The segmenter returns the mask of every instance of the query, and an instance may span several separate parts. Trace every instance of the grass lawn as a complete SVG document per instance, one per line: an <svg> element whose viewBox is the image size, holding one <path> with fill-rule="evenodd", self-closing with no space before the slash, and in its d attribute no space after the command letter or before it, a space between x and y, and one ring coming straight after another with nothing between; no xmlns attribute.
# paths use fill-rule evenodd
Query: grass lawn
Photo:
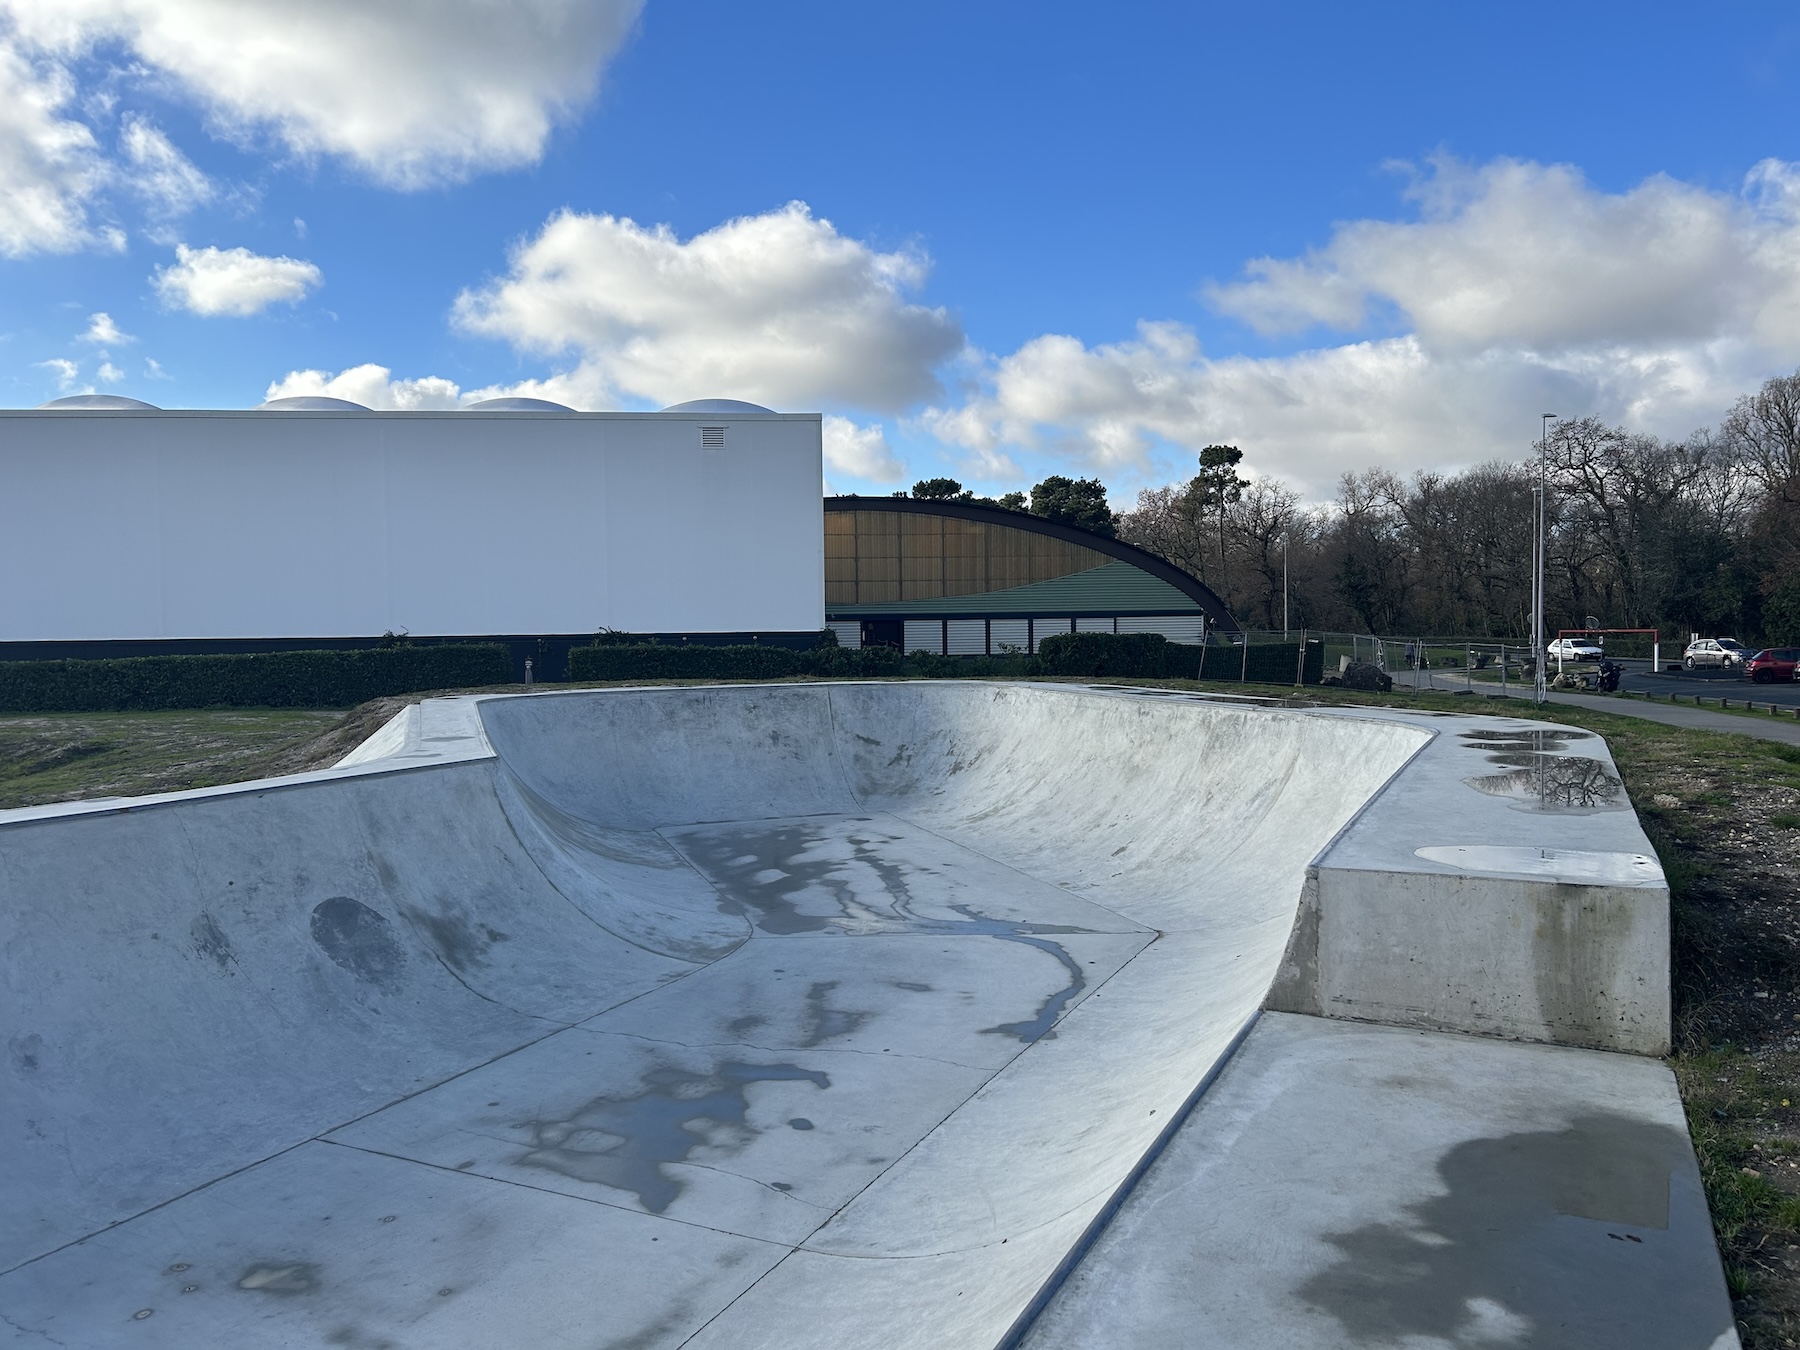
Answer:
<svg viewBox="0 0 1800 1350"><path fill-rule="evenodd" d="M1605 736L1646 831L1660 856L1671 886L1676 1050L1669 1061L1681 1085L1746 1350L1800 1345L1800 748L1552 704L1540 712L1517 699L1497 706L1477 697L1399 691L1386 695L1308 688L1293 703L1406 707L1479 716L1534 717L1583 727ZM260 710L0 716L0 808L96 797L173 791L324 767L342 756L410 699L395 697L349 711ZM1240 694L1287 701L1290 692L1275 687L1172 680L1108 682Z"/></svg>

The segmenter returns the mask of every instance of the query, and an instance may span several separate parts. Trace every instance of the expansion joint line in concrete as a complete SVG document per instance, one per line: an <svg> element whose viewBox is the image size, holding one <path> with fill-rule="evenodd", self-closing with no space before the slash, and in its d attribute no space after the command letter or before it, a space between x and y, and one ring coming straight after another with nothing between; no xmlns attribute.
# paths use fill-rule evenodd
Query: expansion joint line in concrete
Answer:
<svg viewBox="0 0 1800 1350"><path fill-rule="evenodd" d="M602 1013L569 1029L586 1034L617 1037L659 1045L668 1045L696 1051L740 1050L747 1049L769 1054L806 1054L853 1055L880 1060L906 1060L938 1064L993 1075L1005 1065L990 1069L987 1065L967 1063L941 1057L907 1052L873 1051L844 1046L806 1045L795 1046L767 1045L749 1040L689 1042L635 1032L620 1031L591 1024L609 1014ZM1030 1046L1022 1045L1005 1063L1009 1063Z"/></svg>
<svg viewBox="0 0 1800 1350"><path fill-rule="evenodd" d="M454 1168L426 1160L340 1140L321 1138L314 1142L474 1181L512 1187L534 1193L553 1196L579 1204L595 1205L691 1229L792 1250L793 1244L756 1235L673 1217L665 1214L648 1214L642 1209L594 1196L579 1195L545 1186L536 1186L518 1179ZM701 1164L685 1162L681 1166L691 1166L754 1182L754 1178ZM796 1197L790 1197L812 1209L820 1208Z"/></svg>
<svg viewBox="0 0 1800 1350"><path fill-rule="evenodd" d="M1132 1188L1163 1149L1248 1034L1258 1016L1253 1012L1213 1066L1161 1131L1151 1147L1083 1234L1050 1278L1045 1287L1020 1316L1007 1336L1022 1335L1048 1298L1090 1248ZM935 1134L945 1123L1033 1047L1027 1044L1004 1065L952 1105L934 1124L836 1208L771 1267L719 1309L680 1344L686 1346L776 1272L795 1253L803 1250L840 1259L883 1260L908 1260L904 1257L861 1257L806 1247L820 1231ZM1092 993L1058 1017L1057 1026L1132 965L1164 935L1155 931L1147 944L1094 987ZM1018 1341L1005 1338L995 1350L1010 1350Z"/></svg>
<svg viewBox="0 0 1800 1350"><path fill-rule="evenodd" d="M579 1029L577 1023L555 1023L550 1030L446 1077L404 1094L275 1151L199 1183L178 1194L43 1251L0 1271L0 1276L5 1276L111 1230L130 1223L286 1155L309 1143L337 1143L326 1136L487 1067L560 1034ZM640 992L595 1016L603 1015L687 977L694 972L684 972L678 979Z"/></svg>
<svg viewBox="0 0 1800 1350"><path fill-rule="evenodd" d="M1235 1056L1257 1022L1260 1013L1252 1012L1221 1054L1123 1180L996 1345L993 1350L1018 1350L1035 1322L1108 1227L1134 1189L1166 1149L1207 1092Z"/></svg>

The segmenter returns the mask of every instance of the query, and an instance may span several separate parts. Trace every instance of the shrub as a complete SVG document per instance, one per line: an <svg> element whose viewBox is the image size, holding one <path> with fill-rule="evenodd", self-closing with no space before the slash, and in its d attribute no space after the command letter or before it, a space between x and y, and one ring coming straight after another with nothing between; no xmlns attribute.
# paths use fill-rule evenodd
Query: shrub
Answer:
<svg viewBox="0 0 1800 1350"><path fill-rule="evenodd" d="M851 649L826 645L803 651L756 644L708 646L699 644L607 644L570 650L568 676L571 681L650 679L764 680L800 675L862 677L900 674L902 663L899 653L887 648Z"/></svg>
<svg viewBox="0 0 1800 1350"><path fill-rule="evenodd" d="M1058 634L1044 639L1039 646L1039 655L1044 673L1050 675L1096 677L1163 677L1171 671L1170 645L1163 635L1155 633L1122 634L1078 632ZM1197 657L1182 659L1183 672L1189 675Z"/></svg>
<svg viewBox="0 0 1800 1350"><path fill-rule="evenodd" d="M1039 645L1044 673L1090 677L1191 678L1293 685L1302 653L1299 642L1254 644L1248 647L1214 645L1205 649L1204 665L1199 647L1170 643L1161 634L1070 633L1048 637ZM1323 646L1316 638L1306 640L1302 683L1318 683L1322 675Z"/></svg>
<svg viewBox="0 0 1800 1350"><path fill-rule="evenodd" d="M311 650L235 655L180 655L91 660L0 662L0 712L146 711L216 707L347 707L378 697L439 689L508 683L513 678L507 649L499 644L442 644L338 650Z"/></svg>

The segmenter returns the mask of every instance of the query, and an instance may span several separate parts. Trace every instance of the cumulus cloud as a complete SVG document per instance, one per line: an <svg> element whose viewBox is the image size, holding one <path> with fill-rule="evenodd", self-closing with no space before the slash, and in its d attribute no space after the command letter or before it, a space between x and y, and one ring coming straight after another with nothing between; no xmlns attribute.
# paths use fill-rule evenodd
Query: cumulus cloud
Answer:
<svg viewBox="0 0 1800 1350"><path fill-rule="evenodd" d="M265 394L265 400L305 395L326 396L349 400L377 410L415 411L458 408L464 400L456 383L439 377L394 380L390 368L370 363L346 369L334 375L322 370L292 371L282 379L270 384Z"/></svg>
<svg viewBox="0 0 1800 1350"><path fill-rule="evenodd" d="M828 468L858 479L876 483L897 483L905 477L906 469L893 452L880 425L860 425L850 419L834 415L825 415L822 428L824 461Z"/></svg>
<svg viewBox="0 0 1800 1350"><path fill-rule="evenodd" d="M165 303L201 316L251 316L276 303L296 303L322 282L322 273L315 264L293 258L261 256L241 247L222 250L211 246L199 249L177 246L177 261L155 273L152 281Z"/></svg>
<svg viewBox="0 0 1800 1350"><path fill-rule="evenodd" d="M102 346L113 346L126 344L135 341L134 337L121 331L107 312L96 312L90 316L89 326L81 335L80 340Z"/></svg>
<svg viewBox="0 0 1800 1350"><path fill-rule="evenodd" d="M107 383L117 383L125 378L125 373L109 361L103 361L97 372L97 378L101 381Z"/></svg>
<svg viewBox="0 0 1800 1350"><path fill-rule="evenodd" d="M1601 342L1686 342L1732 331L1790 343L1799 338L1800 183L1791 167L1772 160L1756 167L1738 195L1715 192L1658 175L1619 195L1596 191L1573 167L1500 160L1477 169L1440 159L1419 176L1406 194L1422 211L1419 221L1356 221L1339 226L1328 244L1297 259L1255 259L1240 282L1208 289L1214 306L1269 334L1320 326L1356 331L1369 320L1372 307L1389 306L1432 349L1475 350L1507 343L1543 350Z"/></svg>
<svg viewBox="0 0 1800 1350"><path fill-rule="evenodd" d="M68 252L100 242L116 242L116 236L96 231L90 223L88 205L106 182L108 168L90 128L66 114L76 92L74 82L60 65L32 58L0 30L0 256L20 257L39 252Z"/></svg>
<svg viewBox="0 0 1800 1350"><path fill-rule="evenodd" d="M968 398L925 411L922 426L962 452L968 473L993 482L1016 477L1019 454L1048 455L1127 487L1190 469L1190 453L1214 441L1238 444L1258 471L1280 473L1322 497L1343 470L1377 463L1398 469L1446 469L1526 453L1542 411L1593 415L1676 437L1719 417L1737 395L1800 361L1800 169L1773 160L1755 167L1739 192L1715 192L1657 176L1622 194L1598 191L1571 168L1503 160L1477 169L1442 161L1415 178L1408 191L1419 219L1344 223L1323 247L1296 259L1256 259L1238 282L1209 289L1213 304L1268 334L1335 327L1353 339L1272 357L1210 356L1185 324L1144 322L1129 341L1092 345L1058 334L1035 338L1008 355L980 357Z"/></svg>
<svg viewBox="0 0 1800 1350"><path fill-rule="evenodd" d="M0 0L18 35L42 52L70 58L106 43L120 43L139 62L201 102L221 132L241 138L269 130L295 153L340 155L382 183L409 188L462 179L480 171L526 165L539 159L551 129L590 100L603 67L629 38L643 0L380 0L311 0L301 5L267 0Z"/></svg>
<svg viewBox="0 0 1800 1350"><path fill-rule="evenodd" d="M466 331L506 339L522 350L546 354L577 353L580 365L555 387L579 391L582 403L634 398L664 404L705 396L739 397L776 407L843 406L891 412L940 393L935 370L963 344L959 326L947 312L908 299L927 274L928 260L913 251L881 252L841 233L798 201L766 214L736 218L683 242L666 226L646 227L620 217L563 212L514 252L508 273L490 286L461 295L455 320ZM570 401L541 384L539 396Z"/></svg>

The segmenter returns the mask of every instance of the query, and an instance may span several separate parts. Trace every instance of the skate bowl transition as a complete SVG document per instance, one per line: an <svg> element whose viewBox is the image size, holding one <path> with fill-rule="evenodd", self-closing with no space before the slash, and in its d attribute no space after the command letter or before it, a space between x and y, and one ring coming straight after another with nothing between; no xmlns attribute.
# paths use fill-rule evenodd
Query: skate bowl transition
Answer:
<svg viewBox="0 0 1800 1350"><path fill-rule="evenodd" d="M1022 1336L1264 1009L1307 1027L1327 1019L1572 1046L1543 1053L1658 1068L1668 1038L1667 891L1598 737L1516 719L1277 707L1096 687L938 681L613 690L434 700L408 709L335 770L227 788L0 813L0 927L8 982L0 1310L9 1345L216 1347L998 1346Z"/></svg>

